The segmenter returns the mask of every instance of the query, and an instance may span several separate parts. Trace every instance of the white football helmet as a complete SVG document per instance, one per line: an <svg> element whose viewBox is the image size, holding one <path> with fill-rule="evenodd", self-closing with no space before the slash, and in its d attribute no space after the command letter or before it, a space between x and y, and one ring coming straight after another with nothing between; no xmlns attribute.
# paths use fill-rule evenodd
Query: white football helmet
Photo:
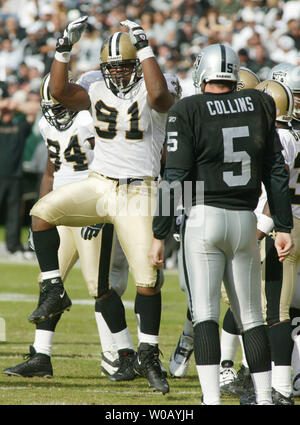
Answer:
<svg viewBox="0 0 300 425"><path fill-rule="evenodd" d="M290 88L284 84L278 81L272 80L265 80L256 86L256 89L265 93L269 94L274 99L276 107L276 121L287 122L291 121L292 117L294 103L293 94Z"/></svg>
<svg viewBox="0 0 300 425"><path fill-rule="evenodd" d="M200 54L197 57L194 64L193 77L194 85L196 88L196 92L200 93L203 92L204 84L210 81L230 81L236 83L239 79L239 75L240 61L238 56L231 47L221 44L213 44L204 48Z"/></svg>
<svg viewBox="0 0 300 425"><path fill-rule="evenodd" d="M43 79L40 88L40 95L41 99L40 102L43 115L50 125L54 126L58 131L63 131L69 128L72 124L75 116L77 115L78 111L72 111L68 109L61 104L54 98L51 96L50 91L49 85L50 79L50 72ZM69 72L69 82L73 82L73 78Z"/></svg>
<svg viewBox="0 0 300 425"><path fill-rule="evenodd" d="M280 63L272 68L269 72L267 78L270 79L282 82L292 90L294 97L294 101L293 118L299 121L300 119L300 66L295 65L288 63Z"/></svg>
<svg viewBox="0 0 300 425"><path fill-rule="evenodd" d="M136 49L131 42L129 34L124 32L116 32L109 37L104 43L101 50L101 59L100 68L104 78L106 85L110 90L113 86L118 92L126 93L138 82L142 75L142 70L140 62L138 58Z"/></svg>

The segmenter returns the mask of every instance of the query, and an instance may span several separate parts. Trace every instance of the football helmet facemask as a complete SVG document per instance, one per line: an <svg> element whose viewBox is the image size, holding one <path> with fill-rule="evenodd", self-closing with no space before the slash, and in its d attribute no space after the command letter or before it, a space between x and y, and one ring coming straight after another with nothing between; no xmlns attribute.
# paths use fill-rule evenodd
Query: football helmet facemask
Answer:
<svg viewBox="0 0 300 425"><path fill-rule="evenodd" d="M43 115L50 125L54 126L57 130L62 131L66 130L72 125L74 117L77 115L78 111L72 111L68 109L61 104L54 98L51 95L49 86L50 76L49 72L43 79L40 89L40 95L41 99L40 102ZM74 82L71 75L69 72L69 82Z"/></svg>
<svg viewBox="0 0 300 425"><path fill-rule="evenodd" d="M273 67L269 72L267 78L273 80L282 82L292 90L294 97L294 101L293 118L299 121L300 119L300 66L295 65L288 63L283 62Z"/></svg>
<svg viewBox="0 0 300 425"><path fill-rule="evenodd" d="M238 91L249 88L255 88L260 82L260 80L258 76L252 71L248 68L244 67L240 67L239 79L238 81L236 90Z"/></svg>
<svg viewBox="0 0 300 425"><path fill-rule="evenodd" d="M142 76L142 68L139 60L137 57L137 52L130 40L129 34L124 32L117 32L112 35L109 38L103 45L101 51L101 60L100 67L107 87L110 89L114 88L117 92L126 93L133 88Z"/></svg>
<svg viewBox="0 0 300 425"><path fill-rule="evenodd" d="M284 84L278 81L272 80L265 80L256 86L256 89L262 92L269 94L274 99L276 107L276 120L278 121L287 122L291 121L292 117L294 103L293 94L290 88Z"/></svg>
<svg viewBox="0 0 300 425"><path fill-rule="evenodd" d="M210 81L230 81L236 84L239 79L239 73L240 63L238 55L234 51L233 49L228 46L221 44L213 44L204 48L200 54L198 55L194 64L193 77L194 85L197 93L202 93L204 88L204 84Z"/></svg>

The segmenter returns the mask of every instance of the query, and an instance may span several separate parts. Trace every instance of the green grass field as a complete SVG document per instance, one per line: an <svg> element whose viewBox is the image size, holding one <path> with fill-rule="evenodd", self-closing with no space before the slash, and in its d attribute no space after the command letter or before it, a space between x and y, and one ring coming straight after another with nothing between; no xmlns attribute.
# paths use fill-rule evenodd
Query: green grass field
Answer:
<svg viewBox="0 0 300 425"><path fill-rule="evenodd" d="M79 268L74 268L68 276L66 287L73 302L70 312L64 313L57 327L52 352L52 360L54 375L53 379L9 377L3 374L3 369L23 361L22 355L28 353L29 345L33 343L35 327L26 319L36 306L38 291L37 279L38 265L10 264L0 263L0 317L4 318L6 323L6 342L0 342L0 405L103 405L107 406L118 405L147 405L151 406L168 405L176 406L187 405L201 405L201 392L193 358L187 375L184 379L169 379L170 392L164 396L149 389L145 379L139 377L133 381L122 383L112 383L100 372L100 357L101 349L94 314L93 300L89 296ZM168 371L169 359L182 330L186 312L185 294L180 290L177 273L167 271L163 291L163 306L161 326L160 348L163 354L160 359ZM131 278L123 298L127 306L127 320L135 345L137 341L136 323L133 308L135 288ZM232 397L223 397L223 405L239 405L239 399ZM236 368L240 367L241 351L238 352ZM222 304L222 317L226 307Z"/></svg>

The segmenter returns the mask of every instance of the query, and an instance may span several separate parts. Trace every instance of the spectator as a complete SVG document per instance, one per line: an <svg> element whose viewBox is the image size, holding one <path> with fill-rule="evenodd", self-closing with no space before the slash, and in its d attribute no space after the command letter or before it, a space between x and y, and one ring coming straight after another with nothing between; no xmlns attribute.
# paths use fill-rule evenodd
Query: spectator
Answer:
<svg viewBox="0 0 300 425"><path fill-rule="evenodd" d="M0 158L0 210L4 212L5 228L5 242L8 253L18 258L22 257L23 253L23 247L21 241L21 232L22 218L21 213L23 189L23 155L26 138L30 131L32 123L28 122L27 117L19 112L37 112L38 104L18 103L8 97L8 93L6 84L2 82L2 98L0 101L0 149L1 153Z"/></svg>

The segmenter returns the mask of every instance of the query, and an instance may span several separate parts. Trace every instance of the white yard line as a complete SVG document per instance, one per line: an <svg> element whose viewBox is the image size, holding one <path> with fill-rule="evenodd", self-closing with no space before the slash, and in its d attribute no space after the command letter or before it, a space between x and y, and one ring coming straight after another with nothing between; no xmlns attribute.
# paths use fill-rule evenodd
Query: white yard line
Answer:
<svg viewBox="0 0 300 425"><path fill-rule="evenodd" d="M38 297L34 295L15 293L0 293L0 302L36 302L38 301ZM94 299L90 298L92 299L72 299L72 302L75 306L75 304L80 305L94 305L95 303ZM132 301L123 301L124 307L129 309L133 309L134 307L134 302Z"/></svg>

